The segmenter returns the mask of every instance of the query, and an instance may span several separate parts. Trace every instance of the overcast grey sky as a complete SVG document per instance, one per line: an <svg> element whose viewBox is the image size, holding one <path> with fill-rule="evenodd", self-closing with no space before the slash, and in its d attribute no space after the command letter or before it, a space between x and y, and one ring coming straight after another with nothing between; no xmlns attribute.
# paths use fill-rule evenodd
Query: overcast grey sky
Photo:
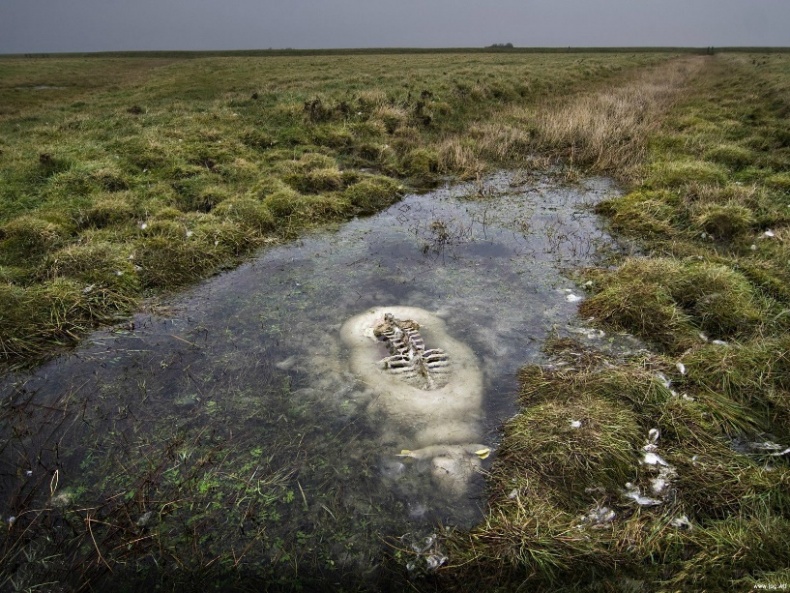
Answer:
<svg viewBox="0 0 790 593"><path fill-rule="evenodd" d="M0 53L130 50L202 50L219 49L381 47L471 47L510 42L517 46L712 46L737 45L790 46L790 0L277 0L0 0Z"/></svg>

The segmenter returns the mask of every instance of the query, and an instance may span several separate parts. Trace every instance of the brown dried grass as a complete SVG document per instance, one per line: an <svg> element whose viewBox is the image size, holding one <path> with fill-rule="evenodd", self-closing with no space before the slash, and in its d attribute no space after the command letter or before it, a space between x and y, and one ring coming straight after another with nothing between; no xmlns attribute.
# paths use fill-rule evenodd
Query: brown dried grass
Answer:
<svg viewBox="0 0 790 593"><path fill-rule="evenodd" d="M591 93L574 96L566 103L555 108L543 108L538 111L534 122L538 146L542 149L558 153L575 164L590 165L597 169L607 171L628 168L643 159L645 151L645 138L660 122L660 115L668 111L683 93L688 83L701 69L706 61L704 57L694 56L681 58L641 72L628 84Z"/></svg>

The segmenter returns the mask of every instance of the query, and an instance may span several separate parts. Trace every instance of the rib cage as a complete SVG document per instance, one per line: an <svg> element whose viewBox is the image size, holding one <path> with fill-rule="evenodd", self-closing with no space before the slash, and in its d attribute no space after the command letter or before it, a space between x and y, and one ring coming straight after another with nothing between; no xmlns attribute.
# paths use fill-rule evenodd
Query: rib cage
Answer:
<svg viewBox="0 0 790 593"><path fill-rule="evenodd" d="M437 348L426 350L423 338L419 332L419 324L411 320L397 320L392 314L386 313L383 322L374 328L374 334L386 343L390 355L380 361L386 371L411 385L424 390L440 389L448 383L450 362L446 352Z"/></svg>

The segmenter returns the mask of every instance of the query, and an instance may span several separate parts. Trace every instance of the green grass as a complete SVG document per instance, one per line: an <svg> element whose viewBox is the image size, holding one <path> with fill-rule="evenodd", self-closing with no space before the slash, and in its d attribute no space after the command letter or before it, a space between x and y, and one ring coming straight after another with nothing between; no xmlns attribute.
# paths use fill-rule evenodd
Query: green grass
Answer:
<svg viewBox="0 0 790 593"><path fill-rule="evenodd" d="M375 212L395 202L407 187L429 187L446 176L473 177L496 162L516 160L532 147L505 155L492 154L466 138L469 125L486 126L507 108L530 106L557 94L570 94L627 74L629 70L668 60L670 53L605 54L495 53L321 55L248 57L80 57L0 60L0 279L12 305L0 317L0 362L26 361L76 343L86 330L131 311L139 298L190 283L234 263L261 245L293 236L306 226ZM104 293L100 301L80 304L74 300L82 291ZM63 286L70 287L64 306Z"/></svg>
<svg viewBox="0 0 790 593"><path fill-rule="evenodd" d="M559 340L547 347L554 366L525 368L520 376L524 409L506 425L500 455L490 478L492 492L487 523L453 539L456 564L445 572L447 589L462 591L471 579L491 591L512 590L513 582L538 590L610 591L711 591L754 590L778 584L787 587L790 468L785 457L737 449L741 441L790 443L790 343L788 339L788 231L790 196L786 179L790 164L789 115L790 59L783 55L729 55L712 58L674 99L658 124L646 130L633 146L644 151L638 161L622 158L613 169L630 191L599 206L617 232L637 242L644 254L624 258L613 267L581 271L591 294L581 305L579 314L609 331L627 331L648 343L653 352L614 358L570 341ZM659 453L674 469L670 494L662 505L639 508L622 497L625 480L646 488L650 472L638 462L649 429L660 430ZM573 141L581 161L593 170L612 167L612 160L596 156L591 139L579 134ZM587 509L603 506L616 512L616 518L598 530L581 520ZM609 143L633 142L614 131ZM692 528L672 524L679 517L688 518ZM570 420L581 420L580 428L570 428ZM565 151L562 140L553 149Z"/></svg>

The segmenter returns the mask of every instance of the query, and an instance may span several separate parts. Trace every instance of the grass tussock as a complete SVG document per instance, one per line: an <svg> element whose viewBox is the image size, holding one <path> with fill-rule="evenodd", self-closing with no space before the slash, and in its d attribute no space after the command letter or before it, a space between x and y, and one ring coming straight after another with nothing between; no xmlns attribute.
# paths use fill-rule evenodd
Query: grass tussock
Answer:
<svg viewBox="0 0 790 593"><path fill-rule="evenodd" d="M534 152L534 128L529 116L524 111L515 108L506 112L505 122L495 122L475 125L469 131L469 136L474 139L479 153L484 158L508 162L516 162L528 156Z"/></svg>
<svg viewBox="0 0 790 593"><path fill-rule="evenodd" d="M632 258L624 262L615 272L590 271L595 293L583 303L580 310L583 315L591 316L605 324L613 325L673 351L681 351L708 338L721 340L749 338L761 331L768 305L745 277L727 266L696 261L682 261L664 258Z"/></svg>
<svg viewBox="0 0 790 593"><path fill-rule="evenodd" d="M718 164L702 160L672 160L657 163L650 168L645 185L652 188L678 188L682 189L694 185L722 186L725 182L727 175L726 169Z"/></svg>
<svg viewBox="0 0 790 593"><path fill-rule="evenodd" d="M633 192L615 200L607 200L597 205L597 212L608 216L615 230L626 229L631 233L647 238L652 237L663 237L672 232L674 220L677 214L676 209L673 204L676 200L665 191L643 190Z"/></svg>
<svg viewBox="0 0 790 593"><path fill-rule="evenodd" d="M69 234L68 230L61 225L33 216L24 216L11 221L0 229L0 242L2 246L2 260L9 263L41 256L58 248L64 244Z"/></svg>
<svg viewBox="0 0 790 593"><path fill-rule="evenodd" d="M214 216L222 220L234 223L243 227L247 227L257 234L263 235L276 229L276 220L272 211L259 200L251 197L240 197L238 198L230 198L222 202L213 212Z"/></svg>
<svg viewBox="0 0 790 593"><path fill-rule="evenodd" d="M477 156L474 147L455 138L447 140L439 147L437 169L442 173L447 174L451 174L461 179L467 180L478 178L484 169L483 164Z"/></svg>
<svg viewBox="0 0 790 593"><path fill-rule="evenodd" d="M746 206L736 201L732 201L722 204L702 204L693 210L694 216L693 222L706 234L716 238L731 240L744 235L753 228L756 221L753 211Z"/></svg>
<svg viewBox="0 0 790 593"><path fill-rule="evenodd" d="M538 476L549 484L557 499L568 512L581 512L580 501L586 501L585 490L600 487L615 490L627 482L633 473L634 453L643 437L632 413L627 408L618 408L601 399L593 399L582 394L571 400L567 392L563 402L547 401L530 405L506 426L505 444L499 453L502 462L517 467L523 467L525 472Z"/></svg>
<svg viewBox="0 0 790 593"><path fill-rule="evenodd" d="M62 277L75 279L87 286L94 285L100 285L120 291L135 292L138 279L135 273L133 255L125 249L111 243L98 241L80 245L71 245L54 253L45 264L46 274L52 278Z"/></svg>
<svg viewBox="0 0 790 593"><path fill-rule="evenodd" d="M80 213L79 220L80 226L84 228L103 228L115 225L121 225L134 221L136 213L133 204L133 200L128 196L121 196L109 195L104 198L99 198L94 202L88 206Z"/></svg>
<svg viewBox="0 0 790 593"><path fill-rule="evenodd" d="M138 301L108 287L87 287L70 279L56 278L45 284L37 284L27 287L10 284L0 285L0 295L5 308L0 318L0 351L8 360L37 356L49 351L53 344L67 346L76 344L85 330L98 323L112 323L122 319L134 309Z"/></svg>
<svg viewBox="0 0 790 593"><path fill-rule="evenodd" d="M341 195L343 199L347 201L361 214L370 214L380 210L396 202L403 192L403 186L390 178L382 176L371 176L363 178L345 189Z"/></svg>
<svg viewBox="0 0 790 593"><path fill-rule="evenodd" d="M787 566L790 559L787 546L783 545L781 533L787 531L790 525L787 520L778 518L764 519L747 519L736 517L711 524L708 528L699 531L695 538L698 550L691 558L682 563L682 567L670 581L671 585L702 590L725 591L732 588L733 582L743 582L753 575L760 575L777 567Z"/></svg>

